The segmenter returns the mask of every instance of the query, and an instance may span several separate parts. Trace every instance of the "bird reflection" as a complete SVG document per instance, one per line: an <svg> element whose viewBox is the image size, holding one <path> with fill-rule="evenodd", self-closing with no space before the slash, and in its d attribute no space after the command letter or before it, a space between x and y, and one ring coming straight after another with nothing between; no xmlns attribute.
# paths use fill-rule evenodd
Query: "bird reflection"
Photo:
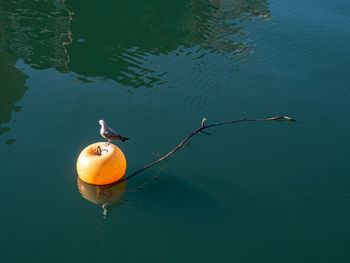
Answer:
<svg viewBox="0 0 350 263"><path fill-rule="evenodd" d="M109 212L118 207L122 204L128 200L120 199L124 193L126 189L126 181L116 184L117 183L106 185L93 185L83 182L78 176L77 183L79 191L84 198L89 201L102 207L104 216L107 216L108 212Z"/></svg>

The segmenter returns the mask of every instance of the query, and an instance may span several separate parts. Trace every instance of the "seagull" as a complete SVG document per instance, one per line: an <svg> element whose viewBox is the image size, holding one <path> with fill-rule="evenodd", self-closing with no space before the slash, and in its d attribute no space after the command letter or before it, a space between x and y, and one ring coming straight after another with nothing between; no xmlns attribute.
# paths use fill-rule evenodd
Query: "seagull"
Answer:
<svg viewBox="0 0 350 263"><path fill-rule="evenodd" d="M107 144L104 146L108 146L109 145L111 140L113 141L117 141L118 140L124 142L130 138L128 138L124 137L116 132L107 125L105 121L101 120L100 119L99 123L101 126L100 132L101 136L108 140Z"/></svg>

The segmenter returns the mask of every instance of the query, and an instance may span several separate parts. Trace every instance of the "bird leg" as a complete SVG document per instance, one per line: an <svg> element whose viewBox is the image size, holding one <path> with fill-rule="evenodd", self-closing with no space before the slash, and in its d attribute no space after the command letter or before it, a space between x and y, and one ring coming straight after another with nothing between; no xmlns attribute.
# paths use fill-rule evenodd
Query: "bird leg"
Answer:
<svg viewBox="0 0 350 263"><path fill-rule="evenodd" d="M106 148L110 143L110 139L108 139L108 141L105 146Z"/></svg>

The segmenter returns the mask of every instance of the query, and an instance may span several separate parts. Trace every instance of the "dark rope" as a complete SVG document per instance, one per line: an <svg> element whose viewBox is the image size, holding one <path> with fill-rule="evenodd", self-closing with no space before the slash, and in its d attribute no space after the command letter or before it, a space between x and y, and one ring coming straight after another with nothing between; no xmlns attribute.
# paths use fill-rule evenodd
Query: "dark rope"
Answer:
<svg viewBox="0 0 350 263"><path fill-rule="evenodd" d="M102 150L100 146L97 146L97 148L95 150L96 155L100 156L102 152Z"/></svg>
<svg viewBox="0 0 350 263"><path fill-rule="evenodd" d="M230 121L214 123L209 125L205 125L206 118L203 118L202 122L201 123L201 127L194 131L188 136L184 139L171 151L159 159L148 165L136 171L130 175L112 184L113 186L117 184L121 183L133 177L147 169L159 163L175 154L178 151L184 146L186 142L190 140L194 135L201 132L202 130L213 127L228 124L232 124L240 122L249 121L255 121L253 122L261 121L280 120L284 120L296 122L298 121L286 116L276 116L278 117L274 117L263 119L243 119Z"/></svg>

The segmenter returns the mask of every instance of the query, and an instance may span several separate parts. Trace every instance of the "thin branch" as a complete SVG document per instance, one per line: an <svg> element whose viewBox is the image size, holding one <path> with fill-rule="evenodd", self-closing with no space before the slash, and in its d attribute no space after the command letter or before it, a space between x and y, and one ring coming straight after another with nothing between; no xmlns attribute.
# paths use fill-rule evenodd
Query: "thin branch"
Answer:
<svg viewBox="0 0 350 263"><path fill-rule="evenodd" d="M203 118L201 124L202 129L204 126L204 124L207 119L205 118Z"/></svg>
<svg viewBox="0 0 350 263"><path fill-rule="evenodd" d="M148 165L136 171L130 175L124 178L113 184L114 185L118 184L127 180L133 177L147 169L159 163L175 154L178 151L184 146L186 142L190 140L194 135L200 132L205 129L217 126L222 126L220 125L239 123L237 122L252 121L256 122L261 121L280 120L284 120L296 122L298 121L286 116L276 116L278 117L274 117L263 119L243 119L230 121L214 123L209 125L204 125L206 120L204 117L201 123L201 127L194 131L184 139L172 150L165 155L159 159Z"/></svg>

